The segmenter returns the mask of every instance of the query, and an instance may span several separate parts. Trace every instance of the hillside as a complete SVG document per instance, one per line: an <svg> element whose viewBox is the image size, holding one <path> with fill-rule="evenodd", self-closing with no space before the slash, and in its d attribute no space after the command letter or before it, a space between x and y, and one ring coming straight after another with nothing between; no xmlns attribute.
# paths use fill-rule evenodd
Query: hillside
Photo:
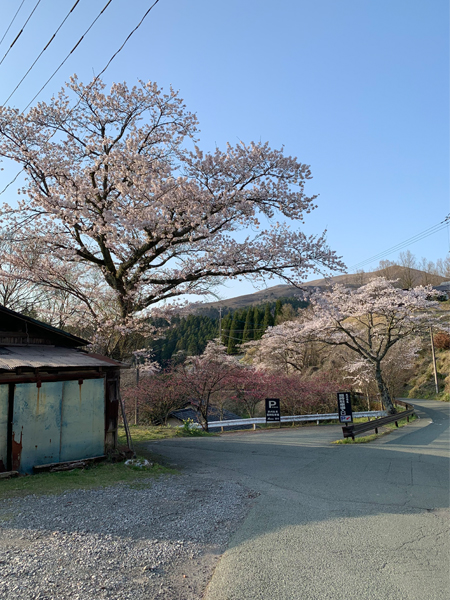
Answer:
<svg viewBox="0 0 450 600"><path fill-rule="evenodd" d="M351 287L359 287L375 277L385 277L389 279L398 279L398 286L407 288L417 285L438 285L447 279L444 277L430 274L420 270L396 266L391 266L386 269L366 273L344 274L325 279L318 279L304 283L300 288L292 285L276 285L257 292L219 301L202 303L195 303L190 305L189 312L204 314L208 313L211 309L217 310L221 307L233 310L251 306L262 305L268 302L272 303L281 298L296 298L301 301L305 291L309 291L313 288L323 288L336 283L342 284Z"/></svg>

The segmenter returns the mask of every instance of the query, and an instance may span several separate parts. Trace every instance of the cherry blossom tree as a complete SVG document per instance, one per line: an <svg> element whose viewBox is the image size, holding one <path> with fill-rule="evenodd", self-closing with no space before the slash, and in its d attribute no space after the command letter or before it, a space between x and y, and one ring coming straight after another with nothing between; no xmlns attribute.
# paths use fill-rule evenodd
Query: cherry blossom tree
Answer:
<svg viewBox="0 0 450 600"><path fill-rule="evenodd" d="M226 278L247 277L262 279L278 276L297 284L309 271L334 270L344 266L327 246L325 236L308 236L288 224L303 221L305 215L315 208L315 196L305 196L304 185L311 177L310 167L264 143L228 145L224 151L204 152L197 146L197 121L174 90L165 93L154 84L141 82L131 89L124 83L114 84L108 94L100 79L85 86L74 76L64 89L48 103L40 103L24 115L14 108L0 107L0 158L17 162L24 170L26 177L17 209L6 204L1 211L2 226L15 235L18 245L14 254L1 247L0 265L15 265L24 281L71 294L84 310L83 322L89 319L98 329L106 320L119 337L137 325L133 319L163 300L171 301L185 294L206 294L215 283ZM34 240L37 256L31 261L25 247L28 240ZM104 317L104 301L106 297L114 317Z"/></svg>
<svg viewBox="0 0 450 600"><path fill-rule="evenodd" d="M129 421L137 410L139 414L139 421L145 423L151 423L157 425L167 425L167 421L171 412L178 409L182 408L185 400L184 392L180 382L180 374L174 371L166 370L166 371L141 378L138 385L130 386L125 387L122 393L126 411Z"/></svg>
<svg viewBox="0 0 450 600"><path fill-rule="evenodd" d="M294 415L335 412L336 394L339 386L328 373L323 373L309 380L303 379L297 374L276 374L272 373L268 380L268 391L272 397L276 397L280 398L282 412L286 415Z"/></svg>
<svg viewBox="0 0 450 600"><path fill-rule="evenodd" d="M202 355L189 357L180 370L182 377L180 383L187 397L195 403L200 414L200 424L204 430L208 432L208 412L216 396L223 398L224 393L232 393L236 386L236 379L239 375L242 367L234 357L228 355L225 347L217 340L210 340L207 345Z"/></svg>
<svg viewBox="0 0 450 600"><path fill-rule="evenodd" d="M388 389L391 399L400 395L405 385L411 376L411 372L418 357L421 345L419 337L403 338L389 349L383 360L382 369L383 378ZM344 378L351 383L352 387L365 395L367 402L367 409L370 410L370 397L376 394L377 389L375 364L361 356L357 356L355 360L347 363L343 369L348 373Z"/></svg>
<svg viewBox="0 0 450 600"><path fill-rule="evenodd" d="M330 291L312 293L310 299L311 305L310 318L302 322L285 323L272 329L277 334L299 342L302 337L305 342L313 340L330 346L345 346L372 365L377 388L386 409L390 414L395 414L395 408L381 368L390 349L402 340L416 336L436 320L431 310L439 304L429 299L433 294L432 287L417 287L410 290L404 290L394 287L394 282L379 277L356 289L350 289L340 285L334 285Z"/></svg>
<svg viewBox="0 0 450 600"><path fill-rule="evenodd" d="M244 367L235 377L234 387L232 399L236 404L243 408L249 418L255 417L257 407L266 397L270 396L270 391L273 387L270 380L270 375L249 367Z"/></svg>

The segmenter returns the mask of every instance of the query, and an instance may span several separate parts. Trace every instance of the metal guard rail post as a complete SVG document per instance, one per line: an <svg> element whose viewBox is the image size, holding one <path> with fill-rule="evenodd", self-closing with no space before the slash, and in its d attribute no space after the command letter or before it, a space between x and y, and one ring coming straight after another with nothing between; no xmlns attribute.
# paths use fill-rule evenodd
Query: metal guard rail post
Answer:
<svg viewBox="0 0 450 600"><path fill-rule="evenodd" d="M397 428L398 426L398 421L404 418L406 418L409 423L409 417L413 415L415 411L413 406L397 399L396 404L404 406L406 410L400 412L393 415L384 416L369 422L355 425L347 425L342 427L344 439L351 437L353 441L357 435L374 429L376 434L378 434L378 428L394 421Z"/></svg>

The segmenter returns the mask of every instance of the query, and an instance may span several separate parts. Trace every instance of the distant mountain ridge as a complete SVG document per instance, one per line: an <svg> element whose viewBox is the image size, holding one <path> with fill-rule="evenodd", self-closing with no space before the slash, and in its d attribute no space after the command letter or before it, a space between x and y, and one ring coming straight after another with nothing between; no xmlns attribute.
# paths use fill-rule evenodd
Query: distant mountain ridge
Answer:
<svg viewBox="0 0 450 600"><path fill-rule="evenodd" d="M223 300L204 303L200 302L191 304L188 312L200 313L214 308L225 307L233 310L251 306L260 305L270 302L275 302L278 298L302 297L305 291L309 291L313 288L321 289L337 283L355 288L365 284L373 278L382 276L393 280L398 279L397 287L406 287L430 284L436 286L446 281L446 277L431 274L415 269L395 265L380 270L367 273L345 274L306 282L300 287L284 284L273 286L257 292Z"/></svg>

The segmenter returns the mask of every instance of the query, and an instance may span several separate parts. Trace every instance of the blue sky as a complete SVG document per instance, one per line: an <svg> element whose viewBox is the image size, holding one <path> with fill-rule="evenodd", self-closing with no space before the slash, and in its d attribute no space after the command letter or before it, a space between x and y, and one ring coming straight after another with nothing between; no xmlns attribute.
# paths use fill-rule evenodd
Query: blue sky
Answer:
<svg viewBox="0 0 450 600"><path fill-rule="evenodd" d="M320 234L327 227L329 244L350 267L437 224L449 213L449 8L447 0L279 0L275 3L262 0L230 0L226 2L199 0L161 0L104 74L105 82L151 80L166 88L172 83L200 120L202 149L210 150L229 142L264 140L311 165L313 177L306 192L319 195L317 211L307 217L304 232ZM99 72L152 3L146 0L114 0L37 100L48 100L74 72L85 82ZM4 102L75 2L75 0L42 0L21 35L0 66L0 102ZM83 34L108 0L80 0L68 21L8 103L23 109ZM446 258L450 249L450 240L447 228L408 247L417 257ZM26 0L0 47L1 60L38 0ZM20 4L19 0L0 0L0 40ZM253 285L232 283L222 291L223 298L253 291ZM0 176L0 190L12 179L18 168L4 164ZM12 202L18 197L13 185L0 199ZM396 259L397 251L385 258Z"/></svg>

